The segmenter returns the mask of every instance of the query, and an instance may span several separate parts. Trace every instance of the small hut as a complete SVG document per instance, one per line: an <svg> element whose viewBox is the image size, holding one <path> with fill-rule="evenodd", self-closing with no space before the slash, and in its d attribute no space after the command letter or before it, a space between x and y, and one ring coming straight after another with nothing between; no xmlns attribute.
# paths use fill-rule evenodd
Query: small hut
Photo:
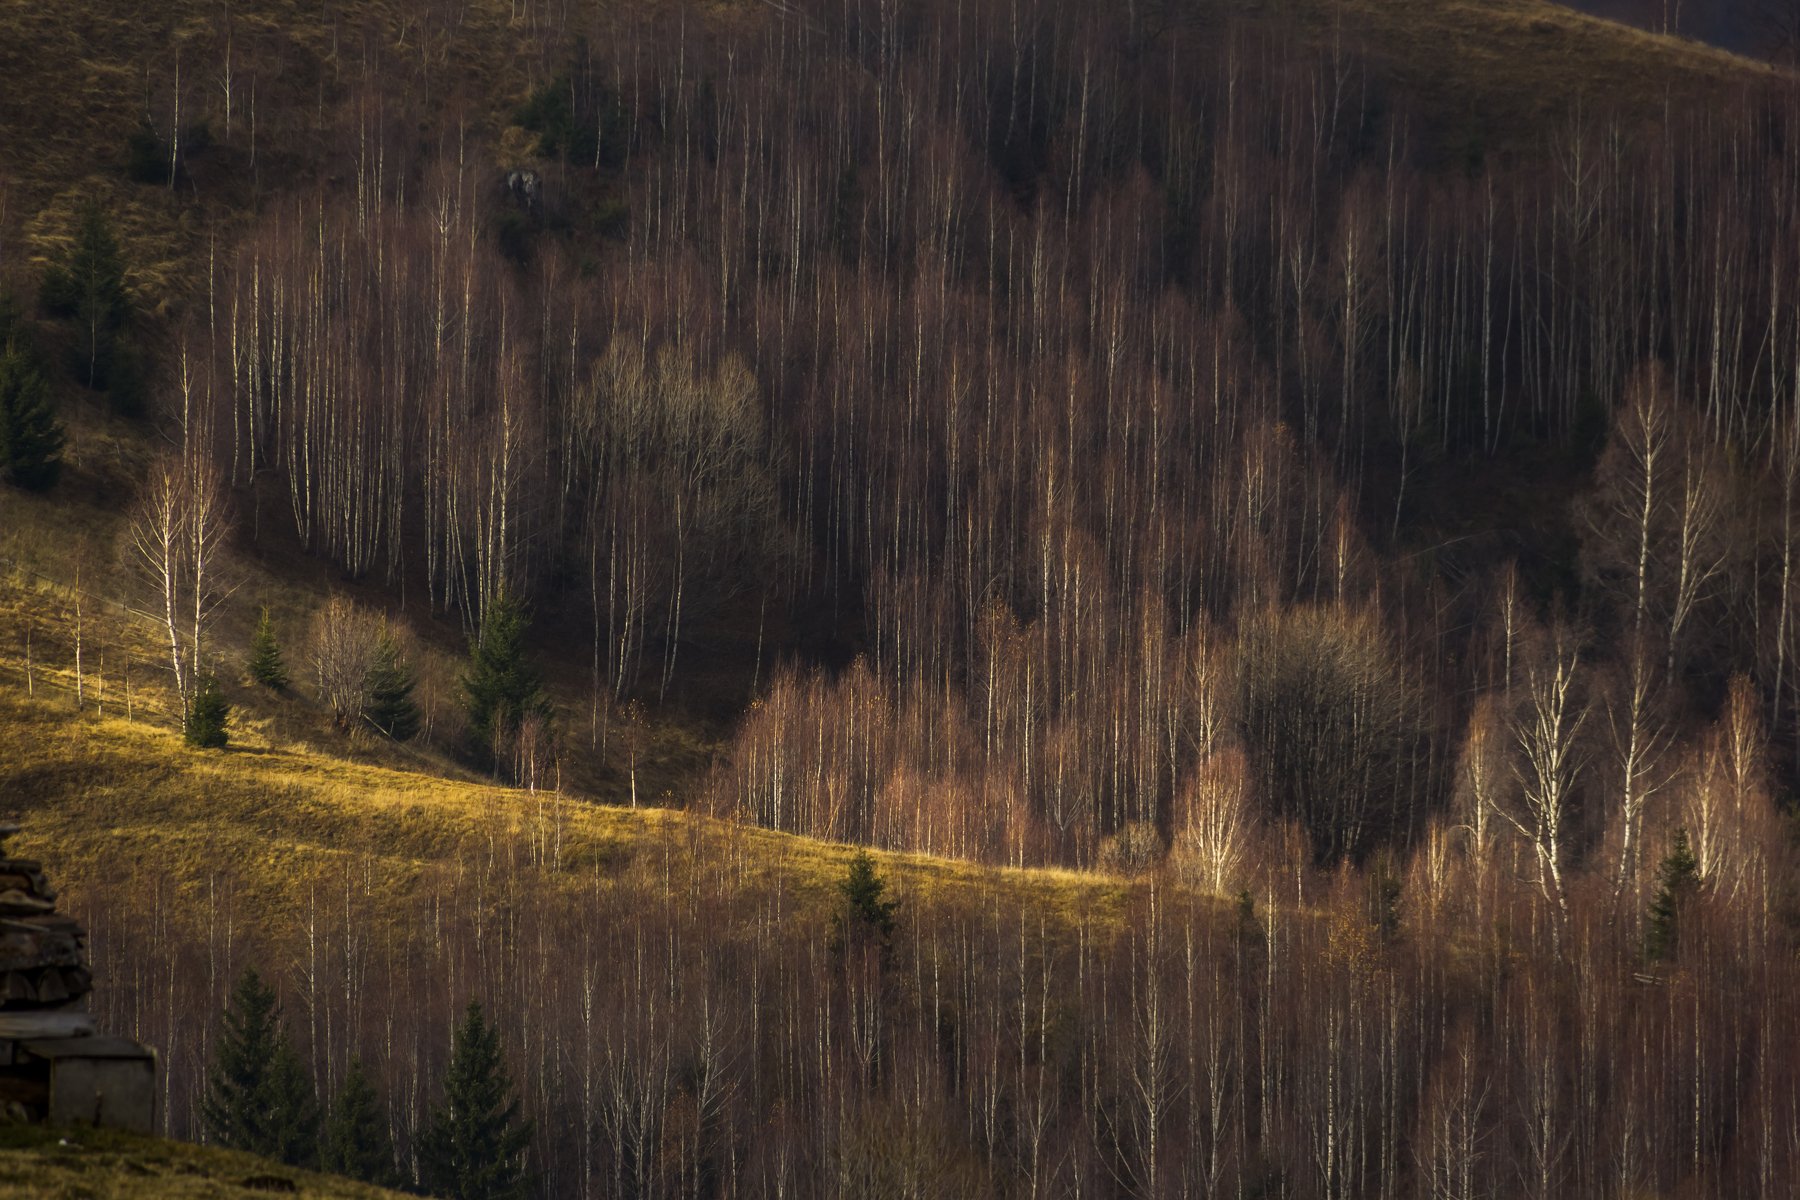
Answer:
<svg viewBox="0 0 1800 1200"><path fill-rule="evenodd" d="M77 921L55 911L55 894L37 861L6 855L3 841L20 830L17 824L0 822L0 1111L14 1119L95 1125L149 1133L155 1120L155 1053L130 1039L97 1036L85 1000L93 985L86 961L86 933Z"/></svg>

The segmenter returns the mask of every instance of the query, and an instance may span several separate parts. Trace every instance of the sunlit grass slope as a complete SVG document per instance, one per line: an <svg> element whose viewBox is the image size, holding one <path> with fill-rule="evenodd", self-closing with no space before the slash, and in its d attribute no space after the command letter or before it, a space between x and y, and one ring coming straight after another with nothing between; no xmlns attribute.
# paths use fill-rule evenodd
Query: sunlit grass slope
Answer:
<svg viewBox="0 0 1800 1200"><path fill-rule="evenodd" d="M0 690L0 811L21 818L26 830L8 845L44 860L48 871L78 899L84 887L119 878L166 879L175 889L199 889L214 872L232 871L243 916L277 924L300 910L310 887L343 877L346 862L380 880L383 892L402 896L436 868L503 855L546 869L546 880L580 889L636 871L696 870L742 878L775 878L821 910L830 904L852 849L665 809L625 809L350 761L321 752L263 746L203 752L186 747L172 730L115 716L75 715L62 700L27 699L10 682ZM881 855L881 869L903 895L978 897L984 901L1021 899L1069 914L1114 912L1123 897L1124 883L1107 876L1048 870L1001 870L918 855Z"/></svg>
<svg viewBox="0 0 1800 1200"><path fill-rule="evenodd" d="M157 617L155 590L135 569L126 514L138 474L158 443L143 427L110 417L89 401L67 405L63 413L69 441L62 479L53 491L39 495L0 486L0 679L76 704L78 632L83 650L79 687L87 707L174 726L178 704L170 691L166 635ZM456 778L475 778L454 753L457 733L438 729L406 746L371 737L347 738L335 730L317 699L308 657L309 622L332 594L344 594L370 609L387 612L417 638L411 661L420 678L416 697L432 717L456 721L466 644L460 620L413 605L403 609L381 580L346 581L331 565L298 549L281 522L264 515L262 540L252 539L248 495L234 500L235 532L222 568L224 600L208 626L206 660L218 673L234 709L232 739L242 747L323 748L327 754ZM566 789L592 799L623 799L630 791L620 753L595 746L589 723L592 695L582 656L540 655L560 723L575 745L565 764ZM686 798L710 761L718 730L673 710L651 714L638 760L638 792L643 799ZM281 696L252 684L244 670L253 630L264 606L276 624L294 684ZM25 672L28 638L32 671Z"/></svg>
<svg viewBox="0 0 1800 1200"><path fill-rule="evenodd" d="M250 1155L184 1143L97 1130L64 1130L40 1126L0 1126L0 1200L45 1200L51 1198L94 1200L208 1200L273 1193L315 1200L379 1200L399 1193L277 1165Z"/></svg>

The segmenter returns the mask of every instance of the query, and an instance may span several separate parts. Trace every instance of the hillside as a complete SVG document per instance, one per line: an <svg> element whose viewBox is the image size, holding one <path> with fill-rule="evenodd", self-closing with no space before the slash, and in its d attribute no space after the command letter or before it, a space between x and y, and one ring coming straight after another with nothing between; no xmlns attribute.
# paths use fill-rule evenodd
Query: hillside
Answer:
<svg viewBox="0 0 1800 1200"><path fill-rule="evenodd" d="M290 1195L306 1200L375 1200L400 1194L329 1176L293 1170L245 1154L107 1131L10 1126L0 1130L0 1196L8 1200L42 1200L47 1197L86 1197L96 1200L217 1200L264 1194Z"/></svg>
<svg viewBox="0 0 1800 1200"><path fill-rule="evenodd" d="M373 0L0 4L0 806L89 929L96 1020L157 1049L165 1133L197 1137L219 1063L262 1063L284 1157L311 1160L310 1093L355 1131L357 1172L451 1193L490 1170L537 1197L1169 1200L1170 1196L1759 1195L1800 1174L1800 1011L1800 427L1800 85L1768 67L1525 0L1017 0ZM23 1173L74 1171L45 1145Z"/></svg>
<svg viewBox="0 0 1800 1200"><path fill-rule="evenodd" d="M606 30L609 16L580 16L554 5L480 0L424 15L356 0L298 5L271 0L222 7L202 0L175 0L149 12L127 0L82 4L76 11L18 0L0 11L0 70L11 81L0 107L0 277L65 245L81 198L100 194L116 208L133 264L133 281L152 312L167 317L205 276L205 256L271 196L316 180L340 186L353 166L323 138L323 128L352 119L359 86L384 58L407 62L431 83L420 104L458 114L485 137L501 136L511 108L563 68L554 47L571 33ZM1453 161L1489 150L1529 148L1584 101L1649 113L1718 94L1769 75L1762 64L1690 41L1659 36L1537 0L1441 4L1431 0L1210 0L1202 5L1144 5L1145 21L1209 36L1230 18L1300 28L1316 45L1369 51L1432 114L1422 136ZM132 133L143 123L174 128L178 95L188 114L181 122L217 144L197 153L177 189L133 187L126 177ZM708 9L706 19L723 30L783 20L779 7L729 3ZM229 137L228 124L257 123L255 138Z"/></svg>
<svg viewBox="0 0 1800 1200"><path fill-rule="evenodd" d="M26 827L14 840L23 853L43 858L78 906L82 895L117 881L159 879L189 903L221 864L232 864L239 884L236 919L274 940L286 935L310 895L341 882L346 871L377 877L383 902L400 911L433 869L500 853L524 857L548 881L579 895L599 878L661 877L673 860L684 878L716 873L744 884L774 882L791 891L814 919L825 919L851 848L659 808L631 809L348 760L307 746L246 746L221 753L194 751L160 722L73 714L61 697L30 700L8 677L0 685L0 725L10 734L0 752L0 794ZM1069 914L1116 915L1126 884L1100 873L1047 870L1008 871L918 854L880 854L878 860L903 897L967 903L1027 904Z"/></svg>

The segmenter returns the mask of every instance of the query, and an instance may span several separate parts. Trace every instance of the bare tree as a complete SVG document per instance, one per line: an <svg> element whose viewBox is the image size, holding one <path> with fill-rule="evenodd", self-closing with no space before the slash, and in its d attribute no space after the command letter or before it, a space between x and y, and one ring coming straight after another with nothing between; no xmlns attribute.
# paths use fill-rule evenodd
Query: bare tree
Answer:
<svg viewBox="0 0 1800 1200"><path fill-rule="evenodd" d="M1177 806L1176 828L1171 849L1171 861L1189 883L1218 895L1227 895L1239 881L1251 852L1256 834L1256 818L1251 796L1250 770L1240 749L1220 749L1201 762L1182 791Z"/></svg>
<svg viewBox="0 0 1800 1200"><path fill-rule="evenodd" d="M1613 885L1615 897L1621 896L1638 871L1641 838L1646 807L1668 781L1660 769L1662 756L1668 745L1668 732L1661 722L1658 702L1661 681L1656 676L1642 633L1632 638L1621 675L1606 697L1607 726L1618 772L1617 808L1612 815L1617 836L1617 861Z"/></svg>
<svg viewBox="0 0 1800 1200"><path fill-rule="evenodd" d="M1704 442L1690 436L1684 447L1681 459L1673 538L1675 555L1673 591L1668 618L1667 669L1673 674L1684 629L1725 565L1726 551L1721 526L1725 496L1724 468L1717 451Z"/></svg>
<svg viewBox="0 0 1800 1200"><path fill-rule="evenodd" d="M1570 909L1564 875L1575 829L1574 788L1584 763L1578 736L1588 714L1575 691L1579 655L1569 631L1560 628L1554 631L1543 661L1526 668L1526 692L1512 726L1519 753L1513 770L1520 788L1515 802L1495 805L1493 810L1525 840L1535 864L1534 884L1551 907L1559 940Z"/></svg>
<svg viewBox="0 0 1800 1200"><path fill-rule="evenodd" d="M215 469L204 463L185 464L173 455L161 455L149 465L128 529L129 552L135 567L156 592L158 620L166 637L173 684L185 713L193 677L203 657L206 631L215 612L230 592L221 582L221 551L229 527L223 485Z"/></svg>
<svg viewBox="0 0 1800 1200"><path fill-rule="evenodd" d="M356 726L364 711L370 667L374 663L382 632L381 617L340 594L335 594L314 615L310 624L309 653L321 701L331 709L337 728L347 732Z"/></svg>
<svg viewBox="0 0 1800 1200"><path fill-rule="evenodd" d="M1654 365L1641 369L1629 385L1627 400L1614 417L1613 431L1597 468L1598 492L1583 509L1588 530L1607 548L1603 569L1623 574L1627 598L1626 608L1633 632L1641 632L1650 599L1655 553L1675 485L1670 477L1678 451L1672 385L1664 369Z"/></svg>
<svg viewBox="0 0 1800 1200"><path fill-rule="evenodd" d="M1766 908L1769 859L1779 838L1771 832L1774 822L1766 773L1765 742L1753 685L1741 674L1731 681L1724 713L1703 739L1687 773L1681 807L1682 821L1690 836L1699 872L1715 896L1728 903L1750 898L1761 909Z"/></svg>
<svg viewBox="0 0 1800 1200"><path fill-rule="evenodd" d="M1489 884L1496 862L1497 822L1513 777L1510 768L1510 749L1498 699L1490 693L1478 698L1471 713L1457 772L1456 810L1474 884L1476 925L1485 926L1489 901Z"/></svg>

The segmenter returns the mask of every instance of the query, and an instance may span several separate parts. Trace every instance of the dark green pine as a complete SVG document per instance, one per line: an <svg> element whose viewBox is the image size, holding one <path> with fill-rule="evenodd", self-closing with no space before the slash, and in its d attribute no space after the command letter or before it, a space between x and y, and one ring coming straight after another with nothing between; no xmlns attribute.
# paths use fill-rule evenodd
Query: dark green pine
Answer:
<svg viewBox="0 0 1800 1200"><path fill-rule="evenodd" d="M29 491L44 491L55 485L60 474L65 436L54 410L48 386L28 354L15 344L7 344L0 354L0 478Z"/></svg>
<svg viewBox="0 0 1800 1200"><path fill-rule="evenodd" d="M265 1153L274 1145L268 1101L270 1071L279 1034L276 996L253 968L243 972L228 1001L200 1109L202 1124L213 1140L229 1148Z"/></svg>
<svg viewBox="0 0 1800 1200"><path fill-rule="evenodd" d="M327 1120L322 1167L327 1171L381 1186L393 1186L397 1181L393 1147L388 1119L383 1101L370 1080L360 1059L353 1059Z"/></svg>
<svg viewBox="0 0 1800 1200"><path fill-rule="evenodd" d="M319 1118L315 1088L282 1025L276 995L252 967L244 972L229 998L200 1107L201 1124L218 1144L305 1167L317 1165Z"/></svg>
<svg viewBox="0 0 1800 1200"><path fill-rule="evenodd" d="M118 334L131 316L131 302L125 282L124 258L109 217L97 203L86 206L69 251L45 271L40 286L40 301L51 314L72 319L78 335L77 372L90 388L109 387L110 377L119 373Z"/></svg>
<svg viewBox="0 0 1800 1200"><path fill-rule="evenodd" d="M1650 908L1645 947L1646 957L1652 961L1669 961L1676 957L1679 949L1680 919L1685 902L1698 887L1700 881L1697 861L1692 853L1685 829L1677 829L1671 849L1661 862L1658 873L1659 886Z"/></svg>
<svg viewBox="0 0 1800 1200"><path fill-rule="evenodd" d="M225 747L229 740L226 728L230 708L216 679L210 672L200 676L184 724L184 738L189 745L199 748L216 749Z"/></svg>
<svg viewBox="0 0 1800 1200"><path fill-rule="evenodd" d="M893 933L894 916L899 906L898 900L884 900L885 882L877 876L872 859L866 850L859 849L851 860L846 877L839 886L846 903L848 917L853 921L873 930L885 938Z"/></svg>
<svg viewBox="0 0 1800 1200"><path fill-rule="evenodd" d="M452 1058L445 1078L443 1100L432 1112L416 1146L421 1184L429 1194L454 1200L512 1200L526 1195L528 1184L523 1158L531 1136L531 1124L519 1118L519 1106L502 1060L497 1029L485 1022L480 1004L472 1001L454 1035Z"/></svg>
<svg viewBox="0 0 1800 1200"><path fill-rule="evenodd" d="M365 680L367 699L364 713L373 726L390 739L403 742L415 737L421 726L421 715L412 695L416 680L410 668L402 659L398 642L384 626L378 639L376 650Z"/></svg>
<svg viewBox="0 0 1800 1200"><path fill-rule="evenodd" d="M274 627L266 605L261 611L258 623L253 635L251 653L247 666L250 676L258 683L273 690L284 690L290 682Z"/></svg>
<svg viewBox="0 0 1800 1200"><path fill-rule="evenodd" d="M318 1166L320 1142L320 1114L316 1088L285 1031L278 1032L269 1072L268 1100L271 1145L264 1153L289 1165L310 1169Z"/></svg>
<svg viewBox="0 0 1800 1200"><path fill-rule="evenodd" d="M478 637L471 646L469 664L462 681L470 730L478 745L493 748L498 735L512 734L527 715L549 713L539 676L527 657L525 639L529 624L517 599L503 595L491 602Z"/></svg>

